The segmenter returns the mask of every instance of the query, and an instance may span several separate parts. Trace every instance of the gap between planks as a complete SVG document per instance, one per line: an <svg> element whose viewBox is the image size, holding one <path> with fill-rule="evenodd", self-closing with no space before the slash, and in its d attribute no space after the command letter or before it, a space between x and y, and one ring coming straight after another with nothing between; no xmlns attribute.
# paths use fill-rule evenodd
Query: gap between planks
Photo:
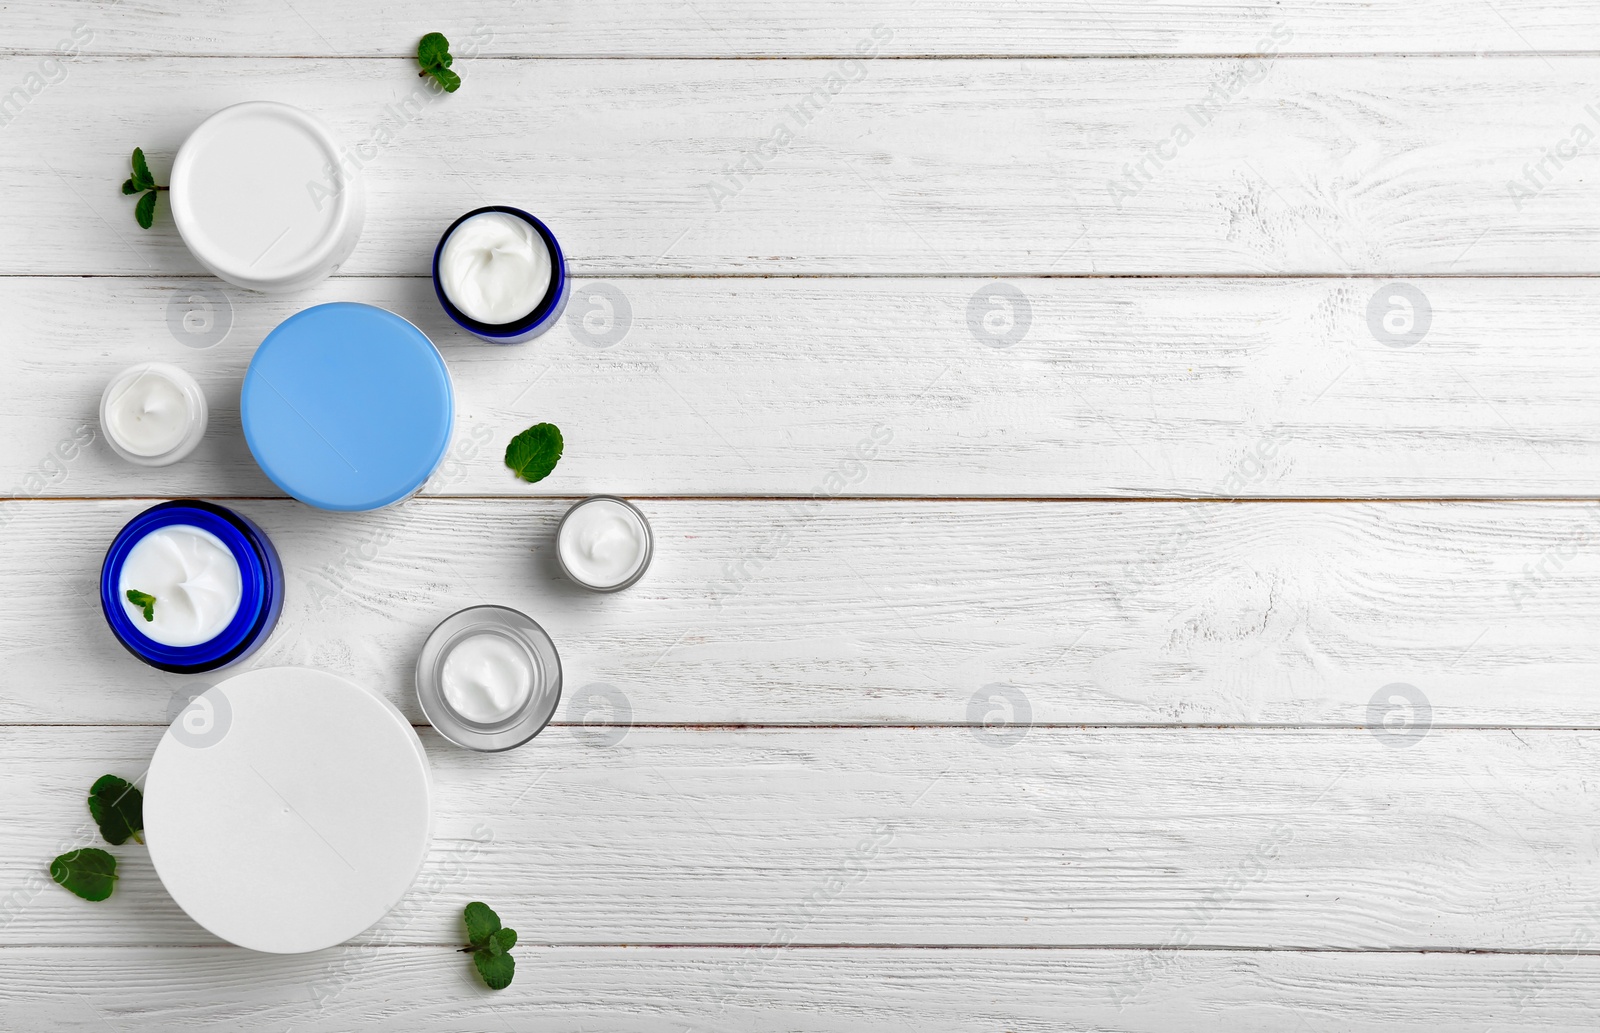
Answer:
<svg viewBox="0 0 1600 1033"><path fill-rule="evenodd" d="M1306 280L1566 280L1600 278L1600 272L1413 272L1403 271L1345 272L1143 272L1135 271L1115 273L971 270L931 272L905 271L833 272L724 271L706 272L685 271L661 272L572 269L569 264L569 279L686 280L933 280L954 281L978 279L1111 281L1118 280L1186 281L1197 280L1297 281ZM202 273L0 272L0 279L95 279L192 282L205 277ZM377 273L331 274L327 282L382 280L430 280L431 273Z"/></svg>
<svg viewBox="0 0 1600 1033"><path fill-rule="evenodd" d="M685 722L577 722L552 720L544 727L597 729L612 728L681 731L772 731L795 732L852 731L971 730L986 728L982 723L958 722L881 723ZM1308 732L1350 732L1370 730L1377 726L1353 723L1283 723L1201 722L1178 724L1154 722L1061 722L1028 721L1026 731L1235 731L1243 733ZM1568 724L1495 724L1473 723L1451 724L1435 722L1428 729L1455 732L1600 732L1600 725ZM116 730L169 727L163 722L76 722L0 721L0 729L61 728L84 730ZM410 727L417 730L432 729L432 724L413 722Z"/></svg>
<svg viewBox="0 0 1600 1033"><path fill-rule="evenodd" d="M1524 50L1450 51L1332 51L1302 52L1162 53L1112 52L1085 54L1030 53L920 53L875 55L873 61L967 61L992 60L1069 61L1210 61L1265 59L1271 60L1400 59L1503 59L1592 58L1600 55L1600 50ZM793 55L767 54L696 54L640 55L602 53L545 55L535 54L479 53L472 60L508 61L725 62L822 62L859 59L857 54L848 52ZM410 64L415 57L384 54L305 53L299 54L148 52L88 55L77 58L101 61L198 60L396 61ZM60 57L59 49L0 49L0 58Z"/></svg>
<svg viewBox="0 0 1600 1033"><path fill-rule="evenodd" d="M965 943L939 944L863 943L794 943L780 945L769 942L572 942L519 940L516 949L608 950L623 949L673 950L866 951L1026 951L1060 953L1111 952L1254 954L1419 955L1476 955L1518 957L1600 957L1600 949L1564 948L1530 949L1429 946L1420 948L1199 945L1166 945L1106 943L1073 945ZM190 951L199 949L241 951L248 949L220 941L188 944L100 943L89 945L92 950L151 950ZM440 941L433 943L384 944L372 943L343 943L332 949L355 951L427 951L459 948L459 941ZM83 945L43 944L0 944L0 951L83 951Z"/></svg>
<svg viewBox="0 0 1600 1033"><path fill-rule="evenodd" d="M1308 504L1395 504L1560 504L1600 502L1600 497L1585 495L1339 496L1198 496L1164 495L1061 496L829 495L661 495L629 493L628 499L653 502L741 502L764 503L807 502L830 503L928 503L1137 504L1297 505ZM291 497L274 495L230 495L205 493L172 495L119 495L41 496L0 495L0 503L156 502L195 497L234 502L289 502ZM418 502L459 501L555 502L580 500L588 495L537 495L440 494L415 496Z"/></svg>

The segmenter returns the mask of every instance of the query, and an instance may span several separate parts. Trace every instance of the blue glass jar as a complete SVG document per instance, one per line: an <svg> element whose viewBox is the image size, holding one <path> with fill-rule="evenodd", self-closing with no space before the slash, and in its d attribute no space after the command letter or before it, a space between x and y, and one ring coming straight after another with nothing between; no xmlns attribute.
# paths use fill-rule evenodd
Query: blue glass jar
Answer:
<svg viewBox="0 0 1600 1033"><path fill-rule="evenodd" d="M222 506L198 500L178 500L159 504L138 514L123 527L108 549L100 578L100 593L103 613L114 636L132 654L149 665L172 673L195 674L224 668L247 657L268 639L280 615L284 593L284 576L277 553L264 532L250 520ZM219 540L238 564L241 592L238 608L225 627L208 640L194 645L166 645L143 632L124 604L121 584L124 566L135 546L155 531L179 526L197 529Z"/></svg>
<svg viewBox="0 0 1600 1033"><path fill-rule="evenodd" d="M479 208L462 215L447 228L435 249L432 265L433 284L440 304L457 325L477 336L495 343L510 344L526 341L542 334L559 320L569 297L569 284L563 251L554 235L543 222L526 211L508 206L495 205ZM530 224L548 249L551 262L551 279L545 294L527 315L507 323L492 324L483 322L468 315L452 302L441 281L440 270L441 255L455 230L469 219L487 213L503 213Z"/></svg>

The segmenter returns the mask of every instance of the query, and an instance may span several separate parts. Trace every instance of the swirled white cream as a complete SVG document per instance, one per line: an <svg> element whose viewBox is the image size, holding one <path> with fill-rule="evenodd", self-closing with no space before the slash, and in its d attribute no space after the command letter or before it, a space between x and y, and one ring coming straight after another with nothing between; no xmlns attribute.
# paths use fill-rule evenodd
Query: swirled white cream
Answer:
<svg viewBox="0 0 1600 1033"><path fill-rule="evenodd" d="M552 260L548 246L530 223L507 212L486 212L466 219L451 232L439 257L439 279L447 298L467 316L480 322L496 326L513 323L532 313L547 293L552 277Z"/></svg>
<svg viewBox="0 0 1600 1033"><path fill-rule="evenodd" d="M640 517L629 507L613 499L598 498L579 503L571 509L561 525L558 544L562 564L570 575L585 585L596 588L610 588L625 582L636 573L645 559L648 540L648 533Z"/></svg>
<svg viewBox="0 0 1600 1033"><path fill-rule="evenodd" d="M102 414L105 433L128 452L138 456L155 457L171 452L185 440L195 419L189 398L180 385L156 367L146 366L126 371L112 387L103 404Z"/></svg>
<svg viewBox="0 0 1600 1033"><path fill-rule="evenodd" d="M211 532L191 525L171 525L157 529L139 540L129 551L120 574L118 593L127 615L137 629L153 641L172 647L194 646L210 641L223 631L237 614L242 598L242 579L239 564L227 546ZM153 620L146 621L143 608L128 601L130 590L154 596Z"/></svg>
<svg viewBox="0 0 1600 1033"><path fill-rule="evenodd" d="M531 695L536 673L531 660L525 649L504 635L487 631L468 635L451 646L440 673L440 689L447 704L462 718L480 724L495 724L513 716L521 709Z"/></svg>

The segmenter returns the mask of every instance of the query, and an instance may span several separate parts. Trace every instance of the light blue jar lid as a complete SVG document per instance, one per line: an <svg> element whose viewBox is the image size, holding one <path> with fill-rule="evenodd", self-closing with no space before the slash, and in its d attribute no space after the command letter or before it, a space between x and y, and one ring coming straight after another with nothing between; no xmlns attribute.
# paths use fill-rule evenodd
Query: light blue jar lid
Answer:
<svg viewBox="0 0 1600 1033"><path fill-rule="evenodd" d="M448 448L454 412L452 383L442 357L427 336L404 318L371 305L333 302L309 308L285 320L266 337L251 361L241 392L241 418L247 444L264 473L286 493L316 508L341 511L373 510L408 497L430 477Z"/></svg>

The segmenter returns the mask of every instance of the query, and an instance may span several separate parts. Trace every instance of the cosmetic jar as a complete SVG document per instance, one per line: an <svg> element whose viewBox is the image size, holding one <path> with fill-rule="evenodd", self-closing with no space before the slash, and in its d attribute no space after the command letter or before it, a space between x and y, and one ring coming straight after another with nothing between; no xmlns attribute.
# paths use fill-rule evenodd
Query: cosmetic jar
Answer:
<svg viewBox="0 0 1600 1033"><path fill-rule="evenodd" d="M263 473L285 493L315 508L337 511L366 511L390 505L414 495L434 472L448 449L454 414L452 382L442 356L424 333L402 317L375 306L352 303L330 303L306 309L280 323L259 346L244 377L240 406L244 437Z"/></svg>
<svg viewBox="0 0 1600 1033"><path fill-rule="evenodd" d="M191 919L222 940L256 951L287 954L320 950L343 942L376 924L407 894L428 854L432 830L432 785L427 758L415 730L393 704L362 686L320 669L281 667L251 670L226 679L190 701L164 733L150 762L143 790L144 835L152 865L168 894Z"/></svg>
<svg viewBox="0 0 1600 1033"><path fill-rule="evenodd" d="M459 327L494 343L517 343L539 336L558 321L569 297L569 286L564 255L555 237L542 221L523 210L506 206L490 206L469 211L449 226L436 246L432 265L433 285L443 309Z"/></svg>
<svg viewBox="0 0 1600 1033"><path fill-rule="evenodd" d="M292 291L306 287L334 272L355 248L364 220L364 202L360 179L347 165L340 144L321 122L303 110L277 102L247 102L221 109L196 128L179 149L172 168L169 196L173 219L186 246L204 268L238 287L267 292Z"/></svg>
<svg viewBox="0 0 1600 1033"><path fill-rule="evenodd" d="M561 662L551 638L537 623L519 611L502 606L482 605L461 610L442 621L425 642L416 666L417 695L424 714L440 734L457 745L482 752L498 752L521 746L540 732L554 716L562 692Z"/></svg>
<svg viewBox="0 0 1600 1033"><path fill-rule="evenodd" d="M100 578L101 607L113 635L134 656L153 667L179 674L201 673L227 667L250 655L269 638L281 611L285 581L278 555L264 532L250 520L224 507L198 500L165 501L138 514L122 528L107 551Z"/></svg>
<svg viewBox="0 0 1600 1033"><path fill-rule="evenodd" d="M616 592L633 585L644 575L653 557L653 532L643 513L626 500L608 495L596 495L583 499L570 507L558 525L556 535L558 564L565 575L577 585L596 592Z"/></svg>
<svg viewBox="0 0 1600 1033"><path fill-rule="evenodd" d="M170 465L189 455L203 438L208 422L208 404L196 380L182 369L163 363L144 363L124 369L108 383L101 397L99 413L102 431L114 452L126 461L143 466L156 467Z"/></svg>

